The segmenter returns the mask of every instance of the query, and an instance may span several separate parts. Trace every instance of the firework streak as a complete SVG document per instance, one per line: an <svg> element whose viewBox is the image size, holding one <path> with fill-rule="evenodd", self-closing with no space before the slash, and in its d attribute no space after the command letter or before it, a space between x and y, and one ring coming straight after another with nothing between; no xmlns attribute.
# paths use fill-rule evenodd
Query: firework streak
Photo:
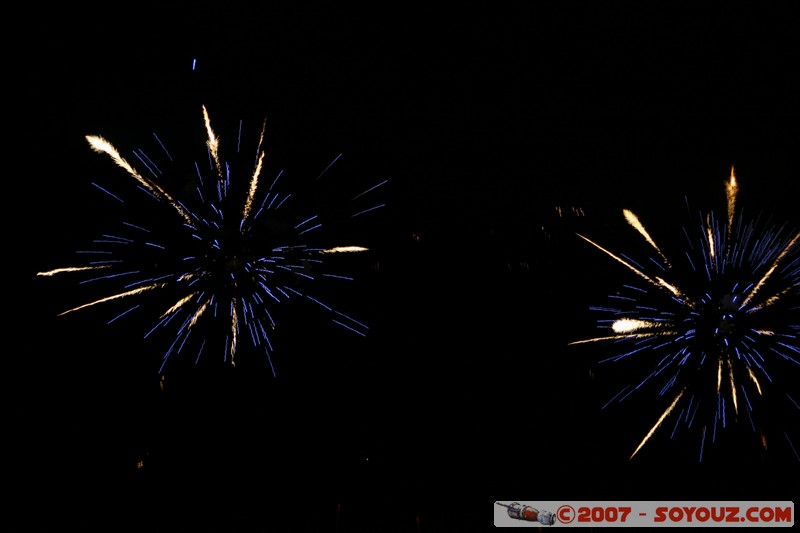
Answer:
<svg viewBox="0 0 800 533"><path fill-rule="evenodd" d="M732 167L727 189L727 217L722 221L711 213L701 216L700 230L695 236L686 231L688 246L681 262L670 261L631 211L623 211L627 222L641 235L655 255L641 264L621 253L615 253L583 235L578 236L634 273L641 283L626 285L611 297L611 305L591 308L605 316L597 325L609 331L607 335L575 341L570 344L613 343L619 350L602 362L640 364L641 379L624 387L606 405L622 401L636 392L648 389L656 391L665 407L629 458L633 458L670 417L673 437L680 425L695 429L700 435L700 461L707 441L715 442L718 430L743 420L756 434L765 450L768 444L768 433L759 421L782 416L767 412L765 396L779 397L788 414L796 418L799 413L796 372L800 366L798 331L800 327L800 234L771 226L762 229L758 221L744 223L736 212L737 181ZM791 458L800 460L791 432L782 430L778 439L788 446Z"/></svg>
<svg viewBox="0 0 800 533"><path fill-rule="evenodd" d="M259 136L254 159L239 165L239 140L236 164L220 159L220 142L212 128L206 106L202 108L206 138L206 163L190 162L179 172L165 172L143 150L134 151L136 167L128 162L111 143L99 136L86 136L92 149L108 156L134 180L139 192L155 203L132 214L146 222L124 220L118 228L95 239L91 249L80 251L81 264L37 273L40 277L67 274L92 275L80 284L115 284L105 295L64 311L62 315L112 301L136 300L109 323L135 310L143 297L156 293L159 319L146 336L170 325L175 333L158 372L162 372L170 356L194 346L197 361L210 339L219 340L225 361L233 365L241 338L264 351L274 375L270 335L276 326L271 308L291 298L309 300L331 316L335 323L359 335L365 335L367 326L340 312L307 291L307 287L338 280L353 280L350 276L329 272L323 259L332 254L367 252L366 246L321 244L322 217L312 213L285 213L291 194L282 192L278 186L281 170L264 190L264 125ZM369 213L383 205L356 207L348 216L355 217ZM383 181L352 197L356 205L386 181ZM171 170L178 166L162 142L155 136ZM94 185L123 206L126 202L110 188ZM230 177L238 171L250 176L245 187ZM184 196L172 193L166 183L179 183Z"/></svg>

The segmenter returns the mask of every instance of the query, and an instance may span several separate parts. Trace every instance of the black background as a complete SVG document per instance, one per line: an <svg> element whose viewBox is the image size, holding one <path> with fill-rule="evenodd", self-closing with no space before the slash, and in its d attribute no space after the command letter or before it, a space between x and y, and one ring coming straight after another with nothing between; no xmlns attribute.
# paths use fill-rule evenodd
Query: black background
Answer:
<svg viewBox="0 0 800 533"><path fill-rule="evenodd" d="M13 125L6 203L10 215L8 369L14 494L26 514L15 530L45 531L45 524L77 531L469 531L489 528L494 500L789 500L798 496L797 463L790 453L762 453L747 435L698 461L698 442L660 437L629 461L628 456L662 410L645 401L613 412L600 410L610 390L591 376L598 355L566 344L594 333L588 310L620 279L619 266L574 236L576 229L625 246L620 209L637 211L656 236L679 236L685 195L698 208L724 209L724 183L735 164L744 208L798 224L796 158L799 129L797 18L774 5L631 3L513 2L448 9L409 4L358 6L268 3L259 7L220 3L88 5L26 10L24 37L10 47ZM156 130L192 150L202 130L201 104L207 105L217 134L231 140L240 119L251 126L267 119L267 165L301 175L320 171L341 151L340 181L390 180L382 194L388 206L359 235L371 245L369 265L356 265L356 288L343 295L347 310L370 324L367 338L350 336L300 312L290 317L276 347L277 379L259 364L188 366L166 376L162 392L157 369L163 346L141 339L148 324L112 324L101 311L55 317L81 298L77 286L34 276L40 270L62 266L114 214L95 204L89 183L114 169L107 157L91 152L83 136L101 134L125 152Z"/></svg>

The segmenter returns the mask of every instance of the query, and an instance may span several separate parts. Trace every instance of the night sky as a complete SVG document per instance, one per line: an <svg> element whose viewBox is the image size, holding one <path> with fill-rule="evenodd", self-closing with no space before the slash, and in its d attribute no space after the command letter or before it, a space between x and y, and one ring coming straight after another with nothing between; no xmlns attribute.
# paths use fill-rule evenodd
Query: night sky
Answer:
<svg viewBox="0 0 800 533"><path fill-rule="evenodd" d="M711 2L680 9L657 3L514 2L449 10L404 4L349 7L282 2L256 7L199 2L176 8L141 2L107 11L102 6L57 7L25 16L25 41L13 47L11 115L18 120L7 156L11 239L7 341L12 492L26 513L19 531L42 531L53 524L70 531L482 531L491 525L494 500L798 500L798 460L778 445L764 453L748 429L731 431L699 464L696 440L660 434L631 461L628 457L663 409L649 397L609 410L601 409L619 378L612 367L597 368L601 347L576 349L568 343L596 333L589 309L630 275L617 263L575 236L576 230L622 248L633 240L620 212L630 208L663 240L682 237L686 197L694 209L725 211L724 184L735 164L743 210L798 226L797 146L800 139L798 20L776 6L743 7ZM178 363L159 380L166 340L142 339L157 316L106 323L115 313L102 307L58 318L57 313L83 302L82 287L68 279L37 278L36 272L65 265L116 216L90 183L125 173L87 145L85 135L102 135L127 155L157 131L176 153L203 153L202 104L222 142L233 142L240 119L255 135L266 117L266 171L306 182L341 153L329 176L332 186L313 199L331 201L360 184L389 180L379 195L386 207L366 224L341 229L371 247L365 259L352 261L353 282L333 302L369 325L367 337L350 334L301 306L287 306L273 352L278 377L273 377L260 353L243 351L235 369L209 354L203 365ZM782 419L800 446L800 412Z"/></svg>

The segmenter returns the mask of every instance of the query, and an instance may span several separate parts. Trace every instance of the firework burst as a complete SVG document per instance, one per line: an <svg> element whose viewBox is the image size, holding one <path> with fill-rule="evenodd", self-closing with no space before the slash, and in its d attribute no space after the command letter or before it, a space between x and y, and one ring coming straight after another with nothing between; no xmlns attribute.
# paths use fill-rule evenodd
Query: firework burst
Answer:
<svg viewBox="0 0 800 533"><path fill-rule="evenodd" d="M265 168L264 124L249 156L242 149L242 124L231 160L221 158L222 143L213 129L205 105L202 109L205 148L199 161L174 159L157 135L153 137L160 157L151 157L146 150L134 150L130 159L125 157L107 140L98 136L85 137L93 150L107 156L127 173L126 185L136 187L126 195L119 192L124 186L118 180L109 185L92 184L113 201L115 213L122 218L93 241L91 247L78 251L78 264L39 272L38 276L81 276L80 286L91 296L86 302L61 312L61 316L99 305L119 306L110 323L146 308L158 316L144 337L167 331L170 339L159 370L162 374L168 361L179 353L189 352L196 363L206 351L218 352L226 363L234 365L242 342L263 352L274 375L272 335L277 326L274 307L285 302L304 300L328 315L334 323L362 337L368 326L337 310L317 293L329 284L353 279L331 267L331 257L366 252L368 248L351 242L335 243L336 235L326 230L326 213L292 205L295 199L281 187L283 170L268 178ZM365 216L383 205L365 203L385 180L351 196L346 209L348 219ZM338 155L315 179L320 180L338 159Z"/></svg>
<svg viewBox="0 0 800 533"><path fill-rule="evenodd" d="M738 186L732 167L727 190L727 209L725 218L700 213L700 226L683 232L687 245L681 258L664 252L632 211L623 211L626 220L644 240L648 254L640 260L609 250L582 234L578 236L626 268L638 282L626 284L610 296L609 305L590 308L602 314L597 327L607 333L597 337L579 340L570 344L611 343L615 353L601 362L625 365L640 377L623 386L604 407L646 392L657 394L662 409L630 456L631 460L659 430L669 432L671 439L679 429L695 432L699 439L699 458L703 459L704 449L721 438L722 431L732 426L744 426L764 450L771 446L787 448L792 459L800 462L800 451L788 420L796 420L800 412L797 372L800 368L800 233L757 220L745 222L736 209Z"/></svg>

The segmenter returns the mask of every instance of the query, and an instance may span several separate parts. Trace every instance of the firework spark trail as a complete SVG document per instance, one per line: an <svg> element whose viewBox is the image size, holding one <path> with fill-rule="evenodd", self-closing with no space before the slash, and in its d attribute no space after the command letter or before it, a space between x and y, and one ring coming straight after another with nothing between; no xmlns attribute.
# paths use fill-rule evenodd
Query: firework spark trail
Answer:
<svg viewBox="0 0 800 533"><path fill-rule="evenodd" d="M790 387L797 383L780 370L769 370L781 364L794 371L800 367L800 342L797 337L800 290L800 232L786 237L783 229L757 227L755 222L746 224L736 218L738 186L733 167L726 186L727 216L722 222L711 213L702 217L700 246L696 248L687 232L691 253L686 253L689 269L683 272L669 261L634 214L627 210L623 211L624 218L650 245L660 259L658 276L651 274L644 268L582 235L578 236L634 273L647 284L642 288L626 284L633 296L618 294L610 296L618 304L611 307L591 307L595 311L610 314L611 318L598 322L612 334L572 341L571 346L611 341L616 344L630 342L636 347L601 362L639 361L645 363L651 354L658 362L637 385L626 385L624 396L620 393L607 403L621 402L663 373L666 379L658 396L679 385L682 389L630 456L634 457L651 438L666 417L688 397L689 406L681 409L672 435L682 422L690 429L696 418L701 417L701 460L706 446L706 428L712 444L716 440L718 426L724 429L744 411L753 431L755 415L765 416L762 406L753 403L754 398L764 402L763 383L786 382ZM712 375L716 384L706 393L703 377ZM699 401L713 389L715 401ZM795 415L800 415L800 406L789 401ZM766 450L768 437L762 432L760 441ZM795 449L789 432L784 432L791 448Z"/></svg>
<svg viewBox="0 0 800 533"><path fill-rule="evenodd" d="M258 153L258 157L256 165L250 181L250 186L248 189L248 193L243 210L240 228L244 226L251 213L253 201L257 191L259 178L263 167L264 152L261 148L264 138L266 127L266 121L263 122L257 148Z"/></svg>
<svg viewBox="0 0 800 533"><path fill-rule="evenodd" d="M155 180L162 178L163 170L141 149L134 152L138 160L154 178L147 178L127 161L111 143L99 136L86 136L92 149L107 155L141 185L150 197L179 215L181 221L173 227L153 221L153 226L122 221L122 227L136 232L134 237L105 234L93 243L114 248L90 250L85 253L104 258L93 263L38 272L43 277L105 269L112 272L93 281L110 280L137 275L142 278L124 285L108 295L64 311L62 315L100 304L156 292L172 301L146 336L179 320L175 338L167 350L159 372L163 371L168 359L185 348L193 332L200 330L201 337L196 362L210 338L200 326L226 320L227 326L214 332L223 332L225 361L234 365L242 334L247 333L254 347L262 347L273 373L271 331L277 327L268 304L281 303L293 298L307 299L333 315L330 321L363 337L367 326L332 307L302 288L309 283L324 280L354 280L350 276L324 271L326 266L320 258L327 255L366 252L368 248L360 245L311 246L296 239L321 232L324 224L320 215L305 216L300 223L289 223L284 208L292 194L280 194L275 188L283 171L278 172L256 209L260 179L264 171L264 141L266 120L262 125L249 181L240 200L233 199L234 185L230 174L239 168L220 158L220 141L212 126L207 108L202 106L203 123L206 134L205 146L210 168L217 178L206 186L201 165L192 164L198 184L195 188L198 203L194 208L173 196ZM360 202L366 194L379 188L388 181L384 180L351 198ZM383 204L357 208L354 216L379 209ZM176 162L156 135L156 140L172 165ZM101 191L120 202L123 198L96 184ZM318 175L317 180L340 158L340 154ZM241 212L227 217L230 207ZM136 305L118 316L122 316L140 306ZM125 267L129 263L136 264L137 268ZM147 216L149 209L137 214Z"/></svg>
<svg viewBox="0 0 800 533"><path fill-rule="evenodd" d="M224 188L224 177L218 152L219 148L219 142L211 126L210 118L207 110L205 106L202 106L205 128L207 132L208 139L206 143L211 157L217 170L217 174L220 180L220 185Z"/></svg>
<svg viewBox="0 0 800 533"><path fill-rule="evenodd" d="M679 401L684 391L681 391L674 399L670 405L662 414L637 447L628 459L632 459L641 449L652 436L660 425L673 410Z"/></svg>
<svg viewBox="0 0 800 533"><path fill-rule="evenodd" d="M358 246L339 246L331 248L325 250L321 250L320 253L326 254L335 253L345 253L360 252L367 251L367 248Z"/></svg>
<svg viewBox="0 0 800 533"><path fill-rule="evenodd" d="M64 311L58 315L61 316L83 309L102 303L103 303L117 299L124 298L131 296L139 295L145 292L160 288L163 288L164 284L153 284L128 291L108 296Z"/></svg>
<svg viewBox="0 0 800 533"><path fill-rule="evenodd" d="M105 269L110 267L110 265L92 265L94 266L76 267L70 267L58 268L47 271L39 272L38 271L37 276L47 277L51 277L60 274L70 272L78 272L90 270Z"/></svg>
<svg viewBox="0 0 800 533"><path fill-rule="evenodd" d="M738 192L738 186L733 165L731 167L729 180L726 186L727 206L728 223L727 228L727 235L728 239L727 242L731 242L731 233L734 223L734 219L736 207L736 199Z"/></svg>
<svg viewBox="0 0 800 533"><path fill-rule="evenodd" d="M627 209L622 211L625 218L631 226L635 228L658 253L666 265L669 266L669 262L666 257L641 223L636 215L631 211Z"/></svg>
<svg viewBox="0 0 800 533"><path fill-rule="evenodd" d="M103 138L98 136L86 136L87 141L95 151L109 155L115 162L149 190L160 198L167 200L185 220L189 224L193 224L193 220L183 208L165 191L157 184L139 174L119 153L113 145Z"/></svg>
<svg viewBox="0 0 800 533"><path fill-rule="evenodd" d="M689 303L676 287L659 277L652 278L634 266L629 262L589 239L581 234L577 235L625 266L653 285L665 289L675 296L684 300Z"/></svg>
<svg viewBox="0 0 800 533"><path fill-rule="evenodd" d="M798 233L785 247L774 261L767 272L760 278L758 282L742 303L741 308L746 308L762 287L773 274L783 258L792 250L797 242L800 238L800 233ZM767 304L769 302L775 300L767 300Z"/></svg>

